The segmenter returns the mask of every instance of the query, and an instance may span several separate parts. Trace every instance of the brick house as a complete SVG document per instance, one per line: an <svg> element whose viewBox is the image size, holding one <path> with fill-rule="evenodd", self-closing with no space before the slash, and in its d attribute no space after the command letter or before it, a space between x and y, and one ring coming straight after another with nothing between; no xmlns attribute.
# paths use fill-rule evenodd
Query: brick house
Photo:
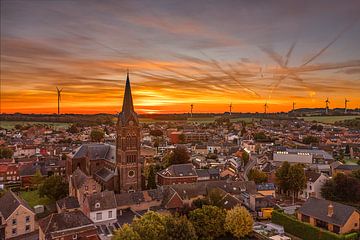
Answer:
<svg viewBox="0 0 360 240"><path fill-rule="evenodd" d="M346 205L339 203L321 199L314 198L310 197L302 206L297 212L297 218L301 221L309 223L314 226L322 228L335 233L342 234L347 233L353 231L359 231L360 219L360 212L356 208Z"/></svg>
<svg viewBox="0 0 360 240"><path fill-rule="evenodd" d="M20 180L19 171L17 164L0 164L0 182L18 181Z"/></svg>
<svg viewBox="0 0 360 240"><path fill-rule="evenodd" d="M107 221L116 221L117 217L117 206L116 199L115 195L113 191L105 191L97 193L87 196L83 205L83 212L95 223L97 223Z"/></svg>
<svg viewBox="0 0 360 240"><path fill-rule="evenodd" d="M39 221L39 240L70 240L79 239L96 240L100 240L100 239L97 233L97 229L93 222L82 212L79 209L74 211L66 212L52 214L43 219Z"/></svg>
<svg viewBox="0 0 360 240"><path fill-rule="evenodd" d="M7 191L0 199L0 210L2 221L5 225L5 239L9 239L15 237L27 234L33 232L35 229L35 214L29 205L22 199L11 191Z"/></svg>

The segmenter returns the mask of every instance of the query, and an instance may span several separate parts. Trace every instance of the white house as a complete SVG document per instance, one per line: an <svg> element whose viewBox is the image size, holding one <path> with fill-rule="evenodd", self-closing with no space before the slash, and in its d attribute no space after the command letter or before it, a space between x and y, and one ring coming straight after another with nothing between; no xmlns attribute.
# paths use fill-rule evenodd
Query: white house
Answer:
<svg viewBox="0 0 360 240"><path fill-rule="evenodd" d="M83 210L84 212L95 224L100 223L107 221L107 222L116 221L117 217L117 213L116 208L117 207L115 195L113 191L105 191L97 193L87 196L85 202L83 206Z"/></svg>
<svg viewBox="0 0 360 240"><path fill-rule="evenodd" d="M328 176L322 173L320 173L312 171L305 171L306 181L307 179L306 187L299 195L300 198L306 201L309 197L322 198L321 193L321 188L326 181L328 180Z"/></svg>

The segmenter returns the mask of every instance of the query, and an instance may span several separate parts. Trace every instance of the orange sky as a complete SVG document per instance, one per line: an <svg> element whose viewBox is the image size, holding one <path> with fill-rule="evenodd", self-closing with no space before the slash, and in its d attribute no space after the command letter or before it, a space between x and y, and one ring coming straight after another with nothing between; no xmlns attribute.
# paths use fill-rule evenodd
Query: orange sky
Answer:
<svg viewBox="0 0 360 240"><path fill-rule="evenodd" d="M56 86L63 88L61 113L115 113L121 110L126 73L129 68L135 107L138 113L178 113L190 111L190 105L194 103L194 112L226 112L232 102L233 112L263 112L265 102L269 105L268 112L289 111L295 101L297 108L325 106L325 99L329 96L331 108L344 107L344 98L349 98L348 108L359 108L360 98L360 25L356 18L360 9L359 1L350 2L344 6L332 1L302 4L285 1L281 4L264 3L263 7L249 3L218 3L204 8L204 4L180 2L173 5L164 0L147 6L145 2L121 1L117 3L90 1L85 6L81 0L71 2L63 1L1 1L1 113L55 113L57 109Z"/></svg>

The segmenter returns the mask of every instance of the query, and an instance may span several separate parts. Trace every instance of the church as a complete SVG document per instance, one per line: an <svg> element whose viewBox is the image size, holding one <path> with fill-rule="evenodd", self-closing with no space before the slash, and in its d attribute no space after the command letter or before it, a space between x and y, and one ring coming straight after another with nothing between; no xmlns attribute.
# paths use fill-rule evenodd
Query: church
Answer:
<svg viewBox="0 0 360 240"><path fill-rule="evenodd" d="M140 160L140 128L138 118L134 109L130 83L129 76L129 72L127 75L123 101L122 110L118 117L116 128L117 134L116 145L96 143L86 144L81 146L68 156L67 165L67 174L69 178L70 188L80 188L80 185L85 185L84 191L90 193L94 193L100 190L109 190L118 193L140 191L141 189L142 164ZM89 186L85 183L88 180L90 184L94 179L96 183Z"/></svg>

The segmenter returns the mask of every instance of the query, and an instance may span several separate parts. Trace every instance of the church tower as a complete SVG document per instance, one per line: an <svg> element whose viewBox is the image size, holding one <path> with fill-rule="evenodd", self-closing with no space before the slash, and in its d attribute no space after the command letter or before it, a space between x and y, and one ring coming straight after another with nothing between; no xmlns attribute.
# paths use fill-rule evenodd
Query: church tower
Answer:
<svg viewBox="0 0 360 240"><path fill-rule="evenodd" d="M122 192L137 191L141 190L141 168L142 170L140 159L140 128L138 118L134 110L129 77L129 73L127 73L127 77L123 102L122 110L118 117L117 126L116 156L116 167L114 181L115 179L114 187L116 192Z"/></svg>

